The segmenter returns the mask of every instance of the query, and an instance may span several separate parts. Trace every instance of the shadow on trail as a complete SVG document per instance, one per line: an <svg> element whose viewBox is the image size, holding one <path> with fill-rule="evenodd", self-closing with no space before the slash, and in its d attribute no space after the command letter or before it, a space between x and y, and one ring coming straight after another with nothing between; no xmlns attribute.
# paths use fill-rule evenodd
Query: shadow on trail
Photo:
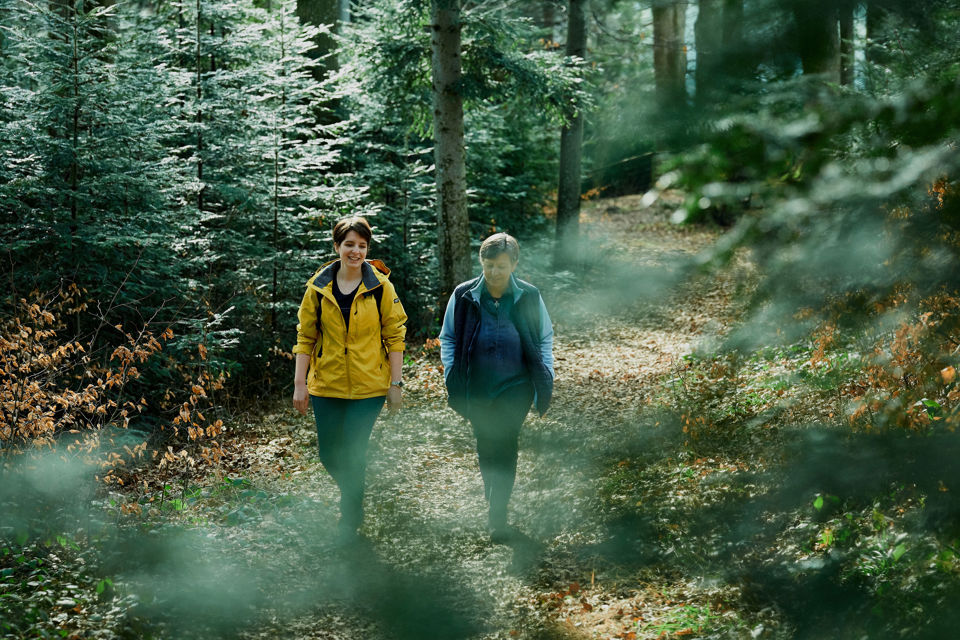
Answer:
<svg viewBox="0 0 960 640"><path fill-rule="evenodd" d="M602 542L568 549L573 556L622 570L651 568L693 583L729 585L738 588L748 609L774 608L793 637L951 638L960 622L960 612L952 605L960 596L956 567L960 561L960 491L955 491L956 460L960 458L960 433L912 434L898 433L858 434L813 425L790 434L779 465L766 471L722 474L725 490L704 502L684 502L670 492L621 507L606 515ZM643 451L643 460L674 454L674 449L664 440L665 448ZM608 469L615 468L618 455L606 458Z"/></svg>
<svg viewBox="0 0 960 640"><path fill-rule="evenodd" d="M514 532L506 543L512 550L512 557L508 570L512 575L523 576L530 575L539 568L546 554L546 545L519 530Z"/></svg>
<svg viewBox="0 0 960 640"><path fill-rule="evenodd" d="M344 547L325 542L305 545L300 552L302 561L299 571L282 573L272 566L269 555L252 561L240 552L226 549L192 531L180 531L151 538L133 534L112 543L116 558L127 558L120 566L107 567L136 592L141 603L135 613L170 631L173 637L237 637L241 631L253 629L270 618L283 620L321 613L336 613L374 625L381 637L406 640L423 639L425 628L437 640L457 640L473 637L483 629L481 622L490 608L476 592L448 577L440 567L424 571L404 569L390 564L365 538Z"/></svg>
<svg viewBox="0 0 960 640"><path fill-rule="evenodd" d="M94 494L91 468L52 455L18 469L6 468L0 476L0 543L21 535L25 539L52 537L79 524L90 551L85 552L86 570L93 576L110 577L110 588L100 597L122 603L126 625L137 637L204 638L239 638L279 623L282 637L290 637L284 621L311 616L334 615L377 627L377 637L411 640L428 637L440 640L458 640L478 636L491 618L492 604L464 580L458 581L442 562L421 569L398 566L365 540L345 547L334 544L333 521L326 509L310 500L287 502L261 520L251 520L240 526L170 524L165 520L133 520L122 526L89 501L76 498Z"/></svg>
<svg viewBox="0 0 960 640"><path fill-rule="evenodd" d="M393 566L377 553L370 541L362 538L357 542L336 551L337 558L332 564L327 584L307 589L303 594L306 598L328 596L341 603L355 613L361 612L389 637L405 640L418 640L428 636L432 638L453 640L472 637L484 630L480 620L489 618L484 612L490 610L476 593L447 576L441 567L428 571L410 571Z"/></svg>

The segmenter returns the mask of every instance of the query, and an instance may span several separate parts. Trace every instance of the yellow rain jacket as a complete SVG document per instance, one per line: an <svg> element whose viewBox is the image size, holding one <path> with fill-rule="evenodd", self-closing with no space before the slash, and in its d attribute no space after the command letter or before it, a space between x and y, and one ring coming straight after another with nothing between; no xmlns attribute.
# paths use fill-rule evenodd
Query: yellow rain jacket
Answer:
<svg viewBox="0 0 960 640"><path fill-rule="evenodd" d="M345 322L333 293L333 280L340 267L339 259L324 265L309 281L298 312L297 343L292 350L294 354L304 353L311 356L307 378L309 395L349 399L362 399L386 395L390 385L390 370L387 352L404 351L407 316L388 277L390 271L380 260L368 260L361 267L362 279L351 306L349 328L345 335Z"/></svg>

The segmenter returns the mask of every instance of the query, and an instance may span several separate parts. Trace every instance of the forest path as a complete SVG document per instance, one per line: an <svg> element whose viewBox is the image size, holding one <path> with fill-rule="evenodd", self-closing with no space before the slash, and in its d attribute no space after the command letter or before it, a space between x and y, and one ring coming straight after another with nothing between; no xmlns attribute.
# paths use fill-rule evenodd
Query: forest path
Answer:
<svg viewBox="0 0 960 640"><path fill-rule="evenodd" d="M544 418L529 417L522 433L517 485L511 505L511 518L526 536L511 546L491 544L485 530L486 512L471 430L446 406L437 348L411 351L415 363L407 367L406 407L400 415L377 422L369 451L366 542L351 550L337 549L333 542L338 490L316 459L312 421L284 409L252 428L234 448L232 463L264 490L287 498L274 513L237 528L235 542L250 556L270 557L271 577L260 605L272 613L267 623L245 630L247 638L468 638L625 637L644 628L641 620L666 616L681 590L687 602L698 601L698 589L676 576L652 576L642 584L635 577L644 566L641 533L612 520L601 496L610 497L609 475L619 460L653 459L670 451L658 449L655 425L644 424L640 412L658 394L677 359L729 323L734 279L722 276L663 296L665 288L650 280L667 271L670 258L691 254L715 240L716 230L678 227L669 223L670 196L650 207L642 207L639 195L593 202L585 209L583 228L589 268L582 278L539 270L526 244L518 274L541 287L556 327L557 380L553 406ZM651 290L663 299L649 300Z"/></svg>

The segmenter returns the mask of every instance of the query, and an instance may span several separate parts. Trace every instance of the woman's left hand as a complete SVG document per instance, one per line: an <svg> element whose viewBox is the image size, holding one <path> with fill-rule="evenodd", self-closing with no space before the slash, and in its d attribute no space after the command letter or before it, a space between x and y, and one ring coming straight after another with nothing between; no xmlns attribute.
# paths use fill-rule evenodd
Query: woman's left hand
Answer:
<svg viewBox="0 0 960 640"><path fill-rule="evenodd" d="M388 411L392 414L397 413L402 407L402 389L398 386L391 386L387 393L387 397Z"/></svg>

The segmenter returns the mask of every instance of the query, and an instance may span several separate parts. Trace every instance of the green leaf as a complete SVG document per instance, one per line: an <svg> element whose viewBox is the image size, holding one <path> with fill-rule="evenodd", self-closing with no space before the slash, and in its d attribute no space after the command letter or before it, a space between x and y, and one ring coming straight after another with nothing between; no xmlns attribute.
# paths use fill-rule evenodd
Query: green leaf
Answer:
<svg viewBox="0 0 960 640"><path fill-rule="evenodd" d="M96 594L99 595L104 593L107 589L113 587L113 582L108 578L104 578L97 583L96 588Z"/></svg>
<svg viewBox="0 0 960 640"><path fill-rule="evenodd" d="M902 557L906 551L906 547L903 543L899 543L893 550L892 557L894 561L898 561Z"/></svg>
<svg viewBox="0 0 960 640"><path fill-rule="evenodd" d="M813 505L816 510L821 510L824 504L824 499L823 497L818 495L815 500L814 499Z"/></svg>
<svg viewBox="0 0 960 640"><path fill-rule="evenodd" d="M819 543L825 547L828 547L832 545L835 539L833 532L829 527L821 533Z"/></svg>

